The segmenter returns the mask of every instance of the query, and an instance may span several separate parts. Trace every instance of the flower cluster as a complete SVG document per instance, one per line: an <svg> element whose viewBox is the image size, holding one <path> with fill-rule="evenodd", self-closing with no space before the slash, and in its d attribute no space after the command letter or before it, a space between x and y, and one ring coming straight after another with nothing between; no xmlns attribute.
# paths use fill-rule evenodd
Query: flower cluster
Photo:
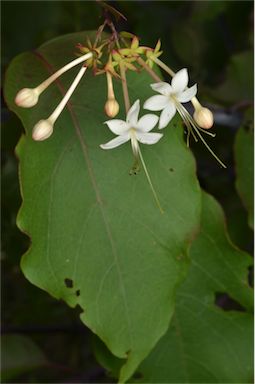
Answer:
<svg viewBox="0 0 255 384"><path fill-rule="evenodd" d="M107 116L114 118L119 112L119 105L114 92L113 80L121 82L126 113L126 120L116 119L109 120L105 122L108 127L117 137L104 144L99 145L103 149L108 150L130 141L135 161L134 168L139 169L139 160L141 162L155 198L160 208L159 202L141 153L139 143L150 145L157 143L164 134L150 131L158 125L159 131L168 126L177 111L183 120L187 130L187 145L189 145L190 134L197 141L199 137L211 153L224 168L225 166L208 145L202 136L202 132L212 136L216 136L207 130L213 126L213 116L211 111L200 104L196 96L197 92L197 84L188 88L188 72L186 68L182 69L176 73L158 58L162 53L160 39L157 43L155 49L139 45L139 40L135 35L125 32L117 33L112 23L107 22L112 30L111 38L103 40L101 36L103 30L107 23L106 21L99 29L93 44L88 40L86 47L79 43L77 46L80 52L80 56L63 67L35 88L24 88L16 94L15 103L20 107L29 108L36 105L42 92L61 75L78 64L82 64L75 78L61 101L49 117L36 123L32 132L32 136L35 141L42 141L49 138L52 134L55 123L88 68L92 69L94 75L105 75L107 84L107 99L104 106L104 110ZM153 79L151 86L152 90L158 93L151 96L143 103L143 108L155 112L160 111L160 116L153 114L146 114L138 120L140 101L138 100L131 106L129 97L126 74L127 71L135 71L139 74L141 70L147 71ZM171 84L162 80L153 69L154 64L158 66L172 77ZM194 113L192 117L183 104L192 102L194 109ZM101 61L102 57L106 58L105 62Z"/></svg>

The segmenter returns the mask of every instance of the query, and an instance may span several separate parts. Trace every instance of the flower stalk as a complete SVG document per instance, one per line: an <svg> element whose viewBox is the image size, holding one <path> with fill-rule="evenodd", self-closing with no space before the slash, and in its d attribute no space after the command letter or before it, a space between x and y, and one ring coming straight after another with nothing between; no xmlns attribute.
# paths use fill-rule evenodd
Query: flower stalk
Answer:
<svg viewBox="0 0 255 384"><path fill-rule="evenodd" d="M53 112L47 119L43 120L41 120L34 126L32 134L33 139L37 141L42 141L46 139L52 134L54 125L57 119L63 110L80 81L84 74L87 68L86 66L82 66L70 87L69 88L64 97L56 108Z"/></svg>
<svg viewBox="0 0 255 384"><path fill-rule="evenodd" d="M90 52L70 62L53 74L51 76L36 87L34 88L25 88L19 91L16 96L15 98L15 102L19 107L28 108L32 107L37 104L39 97L43 91L47 89L54 81L64 73L73 67L85 61L93 56L94 55Z"/></svg>
<svg viewBox="0 0 255 384"><path fill-rule="evenodd" d="M141 57L140 56L137 60L137 61L151 76L156 82L160 82L162 81L160 77L156 74L154 70L151 69Z"/></svg>
<svg viewBox="0 0 255 384"><path fill-rule="evenodd" d="M125 67L123 63L121 62L119 63L121 79L122 83L122 86L124 101L126 113L128 113L128 112L130 108L130 101L128 91L125 69Z"/></svg>

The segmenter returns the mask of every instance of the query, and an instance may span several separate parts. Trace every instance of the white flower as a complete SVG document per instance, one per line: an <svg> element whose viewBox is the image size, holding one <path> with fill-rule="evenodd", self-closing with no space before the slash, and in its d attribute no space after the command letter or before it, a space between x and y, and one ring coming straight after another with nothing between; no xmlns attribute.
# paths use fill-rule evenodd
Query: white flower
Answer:
<svg viewBox="0 0 255 384"><path fill-rule="evenodd" d="M158 116L151 114L147 114L142 117L138 120L138 118L140 107L140 102L138 99L132 106L129 110L127 114L126 121L115 119L109 120L105 122L113 133L118 136L105 144L101 144L100 147L103 149L111 149L117 147L122 144L130 140L131 140L131 144L134 155L138 158L139 150L139 146L138 142L145 144L154 144L158 142L163 135L159 133L152 133L148 132L154 128L158 121Z"/></svg>
<svg viewBox="0 0 255 384"><path fill-rule="evenodd" d="M184 68L175 74L172 79L171 85L165 82L159 82L151 85L152 89L160 93L160 95L151 96L144 104L144 108L149 110L156 111L162 110L159 122L159 129L166 127L177 111L183 120L187 128L187 144L189 147L189 138L191 133L194 138L197 142L197 136L199 137L206 147L219 163L225 168L227 167L224 164L211 149L200 133L200 131L214 137L214 134L207 131L213 124L213 114L208 110L204 114L205 110L195 98L192 102L195 106L194 119L182 104L191 100L197 94L197 86L196 84L189 88L187 88L188 82L188 76L187 69ZM195 113L199 111L199 114Z"/></svg>
<svg viewBox="0 0 255 384"><path fill-rule="evenodd" d="M139 158L142 164L148 181L156 202L162 214L163 210L161 206L156 192L153 185L147 169L141 152L139 146L139 142L143 144L154 144L158 142L163 135L159 133L149 133L154 128L158 121L158 116L153 114L149 114L145 115L138 120L138 117L140 109L140 102L138 99L132 106L127 113L126 121L115 119L109 120L105 122L113 133L118 136L105 144L101 144L100 147L103 149L111 149L117 147L122 144L130 140L132 148L135 158L135 162L132 170L136 172L139 168Z"/></svg>
<svg viewBox="0 0 255 384"><path fill-rule="evenodd" d="M165 82L159 82L151 85L152 89L160 93L160 95L156 95L149 98L144 104L144 108L153 111L158 111L162 110L160 117L159 124L159 128L161 129L167 126L170 121L174 116L177 110L183 119L186 110L181 103L185 103L190 101L197 93L197 86L196 84L189 88L187 88L188 82L188 76L187 69L185 68L177 72L172 79L171 85Z"/></svg>

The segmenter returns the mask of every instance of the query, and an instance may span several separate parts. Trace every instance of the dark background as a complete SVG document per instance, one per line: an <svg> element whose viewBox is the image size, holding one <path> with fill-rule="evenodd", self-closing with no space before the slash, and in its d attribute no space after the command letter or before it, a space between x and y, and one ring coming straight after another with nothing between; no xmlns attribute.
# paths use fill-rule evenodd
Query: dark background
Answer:
<svg viewBox="0 0 255 384"><path fill-rule="evenodd" d="M200 100L215 112L215 131L218 135L210 144L218 155L229 167L224 171L215 161L201 143L192 143L192 149L196 155L198 166L198 176L202 187L216 197L221 203L226 214L228 228L233 242L245 251L252 252L253 234L247 225L247 214L235 190L235 172L233 154L233 144L236 132L241 125L248 126L253 123L250 109L253 104L253 1L117 1L109 2L125 15L129 21L117 24L117 29L131 31L141 38L141 44L154 46L160 37L164 53L161 58L175 70L185 67L189 70L191 84L198 82ZM47 358L47 363L42 367L32 369L29 363L15 369L15 357L19 354L14 343L8 352L12 362L13 368L8 382L108 382L112 381L98 364L93 353L93 338L91 332L85 328L79 320L79 309L69 309L66 304L52 299L49 295L30 284L23 275L19 266L21 256L29 246L28 238L19 232L15 223L16 217L21 201L18 182L17 163L14 152L15 147L23 130L20 121L6 107L2 99L2 280L2 332L6 337L15 334L26 335L36 343ZM102 21L102 8L94 1L2 1L2 73L3 81L5 71L12 58L24 51L33 50L46 41L59 35L84 30L97 29ZM5 344L3 343L1 354L5 353Z"/></svg>

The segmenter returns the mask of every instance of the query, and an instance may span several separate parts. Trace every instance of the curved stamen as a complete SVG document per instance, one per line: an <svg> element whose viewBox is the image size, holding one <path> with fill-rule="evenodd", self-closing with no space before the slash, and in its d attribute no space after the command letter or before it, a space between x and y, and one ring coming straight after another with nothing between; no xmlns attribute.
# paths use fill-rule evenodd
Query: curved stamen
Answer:
<svg viewBox="0 0 255 384"><path fill-rule="evenodd" d="M188 133L190 131L195 139L195 133L194 135L193 128L203 143L216 160L218 161L223 168L226 168L226 166L218 157L209 146L206 142L202 136L199 131L201 131L211 136L215 137L215 134L209 132L199 127L190 115L189 113L183 105L176 100L175 101L176 109L183 119L188 129ZM188 141L189 139L189 134L188 136Z"/></svg>

